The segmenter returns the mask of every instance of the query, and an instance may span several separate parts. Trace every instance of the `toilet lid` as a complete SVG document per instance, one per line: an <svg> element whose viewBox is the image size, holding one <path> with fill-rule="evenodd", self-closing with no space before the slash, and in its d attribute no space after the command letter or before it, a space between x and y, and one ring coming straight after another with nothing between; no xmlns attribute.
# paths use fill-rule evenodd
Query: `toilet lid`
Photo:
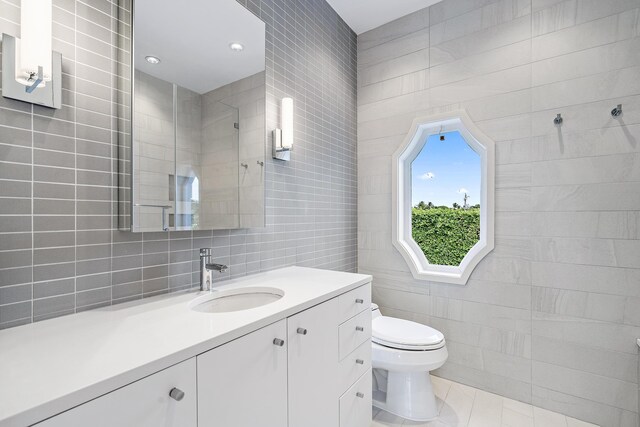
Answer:
<svg viewBox="0 0 640 427"><path fill-rule="evenodd" d="M440 348L444 346L444 335L440 332L430 327L414 322L396 318L383 316L372 319L372 341L384 346L394 348L412 350L432 350Z"/></svg>

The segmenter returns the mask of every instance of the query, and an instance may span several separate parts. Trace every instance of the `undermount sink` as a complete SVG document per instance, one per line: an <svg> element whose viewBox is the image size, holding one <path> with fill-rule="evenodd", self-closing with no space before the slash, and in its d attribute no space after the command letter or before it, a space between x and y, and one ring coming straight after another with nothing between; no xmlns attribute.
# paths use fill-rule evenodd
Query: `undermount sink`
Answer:
<svg viewBox="0 0 640 427"><path fill-rule="evenodd" d="M194 299L189 304L189 308L195 311L207 313L222 313L238 311L250 309L266 305L279 300L284 296L284 292L279 289L271 287L245 287L218 291L214 291L210 294L204 295Z"/></svg>

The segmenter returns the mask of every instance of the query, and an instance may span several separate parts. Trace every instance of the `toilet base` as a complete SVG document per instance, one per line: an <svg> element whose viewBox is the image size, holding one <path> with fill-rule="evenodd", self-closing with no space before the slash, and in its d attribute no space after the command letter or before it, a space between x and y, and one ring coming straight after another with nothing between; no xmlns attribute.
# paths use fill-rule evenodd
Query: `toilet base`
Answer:
<svg viewBox="0 0 640 427"><path fill-rule="evenodd" d="M386 371L386 387L380 387L385 391L374 391L372 400L373 406L384 410L398 416L414 421L430 421L438 417L438 410L429 372L396 372Z"/></svg>

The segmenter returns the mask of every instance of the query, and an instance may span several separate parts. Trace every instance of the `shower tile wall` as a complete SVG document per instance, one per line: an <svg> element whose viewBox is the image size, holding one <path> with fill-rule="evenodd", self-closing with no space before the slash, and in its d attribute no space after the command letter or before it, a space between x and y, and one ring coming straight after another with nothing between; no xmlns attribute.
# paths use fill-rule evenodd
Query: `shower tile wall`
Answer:
<svg viewBox="0 0 640 427"><path fill-rule="evenodd" d="M203 215L203 226L210 222L214 226L221 224L226 225L226 228L239 228L238 182L239 166L239 151L237 131L233 125L238 121L238 109L221 103L212 102L205 98L203 122L203 133L205 141L202 160L203 166L201 211Z"/></svg>
<svg viewBox="0 0 640 427"><path fill-rule="evenodd" d="M640 3L636 0L445 0L440 3L358 36L358 63L359 271L374 275L374 298L386 313L427 323L444 332L450 354L448 362L435 374L605 426L638 426L638 348L636 340L640 335ZM391 245L391 154L398 148L415 117L464 107L482 130L496 141L496 249L478 265L466 287L414 280L403 258ZM622 102L624 117L612 120L610 110ZM553 118L561 112L565 120L560 130L553 125Z"/></svg>
<svg viewBox="0 0 640 427"><path fill-rule="evenodd" d="M173 205L174 201L170 199L171 186L169 177L175 175L175 165L177 154L174 131L173 84L137 70L135 74L136 83L135 88L136 105L135 110L134 132L138 143L134 145L134 191L137 196L136 203L143 205ZM161 209L148 207L137 207L134 211L134 217L133 221L139 231L162 230L163 221ZM196 139L199 148L200 138Z"/></svg>
<svg viewBox="0 0 640 427"><path fill-rule="evenodd" d="M258 163L264 161L264 113L265 109L264 86L264 73L262 72L221 87L205 95L205 103L211 103L216 102L226 104L238 109L238 116L240 127L238 134L238 151L239 163L244 163L248 167L239 169L237 177L239 188L239 219L241 228L246 228L252 224L259 224L263 221L264 209L264 200L263 195L264 181L263 166Z"/></svg>
<svg viewBox="0 0 640 427"><path fill-rule="evenodd" d="M212 195L204 194L200 209L204 214L201 221L210 220L213 228L221 228L221 221L225 221L232 226L226 228L246 228L252 224L259 224L263 221L264 211L263 189L264 185L263 168L258 162L264 162L264 112L265 108L264 85L264 73L260 72L203 94L203 135L205 142L203 156L203 187L211 191ZM239 123L239 130L235 129L234 123ZM241 163L247 167L239 167ZM203 228L208 228L205 222Z"/></svg>
<svg viewBox="0 0 640 427"><path fill-rule="evenodd" d="M190 287L197 282L197 248L214 247L215 260L232 266L222 279L294 264L348 271L356 270L356 36L325 2L315 0L239 1L267 22L267 129L274 129L278 116L278 100L289 95L296 101L295 148L290 164L276 164L267 155L266 170L266 227L231 231L159 232L137 234L115 230L115 143L114 103L118 96L113 71L127 68L127 64L115 64L117 37L128 37L129 27L117 34L118 3L102 0L54 0L54 48L63 54L63 108L55 111L0 97L0 279L0 329L132 299ZM19 35L19 1L0 0L0 32ZM127 19L129 2L122 0L119 15Z"/></svg>

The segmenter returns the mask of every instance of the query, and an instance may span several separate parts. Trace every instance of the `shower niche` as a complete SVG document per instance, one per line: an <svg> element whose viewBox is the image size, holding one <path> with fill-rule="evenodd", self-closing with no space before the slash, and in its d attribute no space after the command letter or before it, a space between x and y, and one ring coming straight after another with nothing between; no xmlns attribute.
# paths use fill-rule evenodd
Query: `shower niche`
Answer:
<svg viewBox="0 0 640 427"><path fill-rule="evenodd" d="M264 226L265 104L265 25L259 18L234 0L189 0L179 3L166 0L135 0L133 6L132 94L130 124L120 133L119 190L119 228L136 232L251 228Z"/></svg>

